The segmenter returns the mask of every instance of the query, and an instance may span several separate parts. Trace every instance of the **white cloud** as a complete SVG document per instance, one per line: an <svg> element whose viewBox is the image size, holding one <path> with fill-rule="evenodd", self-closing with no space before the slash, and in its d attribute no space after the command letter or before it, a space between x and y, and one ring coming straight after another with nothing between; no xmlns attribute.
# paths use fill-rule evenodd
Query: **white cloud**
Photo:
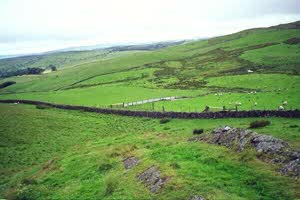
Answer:
<svg viewBox="0 0 300 200"><path fill-rule="evenodd" d="M185 39L196 37L205 37L225 34L248 28L273 25L280 23L284 23L299 20L300 16L299 12L300 8L297 0L242 0L210 0L208 1L200 0L90 0L2 0L0 3L0 54L31 52L41 51L70 46L95 43L139 42L164 40Z"/></svg>

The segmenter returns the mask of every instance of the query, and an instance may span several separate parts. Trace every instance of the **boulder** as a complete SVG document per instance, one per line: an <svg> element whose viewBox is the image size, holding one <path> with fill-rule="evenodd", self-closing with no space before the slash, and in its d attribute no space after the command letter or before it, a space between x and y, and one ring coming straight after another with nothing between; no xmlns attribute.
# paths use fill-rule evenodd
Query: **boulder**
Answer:
<svg viewBox="0 0 300 200"><path fill-rule="evenodd" d="M188 200L206 200L202 197L197 195L195 195L193 196Z"/></svg>
<svg viewBox="0 0 300 200"><path fill-rule="evenodd" d="M163 187L163 185L167 183L170 179L170 177L167 177L161 178L160 172L156 166L153 166L149 168L145 170L145 171L138 175L137 179L141 181L149 188L150 192L152 192L153 193L157 191L161 188Z"/></svg>
<svg viewBox="0 0 300 200"><path fill-rule="evenodd" d="M257 152L269 153L274 154L278 153L282 153L285 148L288 148L288 144L285 142L281 140L268 135L253 134L251 140L251 142L254 146Z"/></svg>
<svg viewBox="0 0 300 200"><path fill-rule="evenodd" d="M136 166L137 164L138 166L139 161L136 157L132 156L129 157L123 160L123 162L125 169L130 169Z"/></svg>
<svg viewBox="0 0 300 200"><path fill-rule="evenodd" d="M293 160L286 164L280 171L282 174L295 176L300 177L300 159L295 159L297 160Z"/></svg>

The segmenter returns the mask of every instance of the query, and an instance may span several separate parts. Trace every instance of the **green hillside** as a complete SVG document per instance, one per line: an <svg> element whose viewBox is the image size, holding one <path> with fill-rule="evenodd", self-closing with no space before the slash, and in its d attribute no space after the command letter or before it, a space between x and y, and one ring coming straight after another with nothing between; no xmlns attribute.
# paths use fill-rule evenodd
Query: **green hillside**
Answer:
<svg viewBox="0 0 300 200"><path fill-rule="evenodd" d="M282 27L254 29L212 39L187 43L154 51L134 52L115 52L111 58L99 59L89 63L79 64L73 67L46 74L6 78L0 81L16 81L16 84L0 90L0 98L19 98L49 101L59 103L68 103L95 106L107 106L118 103L143 100L149 98L154 98L168 96L183 96L196 97L203 93L208 95L204 97L191 98L181 102L159 102L156 108L160 108L163 103L170 110L186 109L185 104L192 105L193 109L202 110L205 105L213 107L230 107L230 103L238 101L242 103L240 109L249 110L255 101L258 109L276 109L284 101L290 102L288 108L299 108L299 89L300 84L299 73L300 44L296 42L288 42L292 39L300 37L299 30ZM230 97L216 96L215 92L233 96L233 100L226 100ZM105 94L107 90L117 94L117 98ZM266 107L265 102L270 97L274 100ZM244 95L255 91L256 95ZM143 105L147 110L147 105ZM136 109L141 109L139 105Z"/></svg>
<svg viewBox="0 0 300 200"><path fill-rule="evenodd" d="M278 163L264 160L261 153L256 153L252 148L239 153L234 149L201 141L197 142L190 142L194 130L203 129L205 135L220 126L248 128L250 123L261 118L221 119L200 119L192 120L176 119L166 120L87 113L79 111L69 111L25 105L0 104L0 199L149 199L183 199L190 200L192 196L198 195L210 200L232 199L237 200L300 199L299 178L281 174ZM29 65L33 67L44 67L51 64L57 65L59 70L39 75L26 75L0 79L0 84L10 81L17 82L0 90L0 99L21 99L36 100L64 104L134 110L203 112L208 105L209 111L230 110L276 110L281 106L286 110L300 109L300 21L285 25L247 30L229 35L203 40L189 42L156 50L138 51L120 51L108 52L100 50L84 52L69 52L50 54L37 61L36 57L8 59L10 63L0 62L0 69L9 70L8 66L24 67ZM274 137L286 142L291 148L300 149L300 119L276 118L266 118L271 124L254 130L259 133ZM152 192L137 177L152 166L157 167L166 184L156 192ZM116 107L116 105L161 97L178 97L171 101L166 100L125 107ZM124 159L133 156L139 159L139 164L131 169L124 169Z"/></svg>

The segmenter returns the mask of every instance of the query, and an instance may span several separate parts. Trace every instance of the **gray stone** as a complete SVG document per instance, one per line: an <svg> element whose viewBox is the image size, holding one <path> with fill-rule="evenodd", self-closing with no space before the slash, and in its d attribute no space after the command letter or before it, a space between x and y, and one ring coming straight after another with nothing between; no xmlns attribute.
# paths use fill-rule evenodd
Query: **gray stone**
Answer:
<svg viewBox="0 0 300 200"><path fill-rule="evenodd" d="M195 195L193 196L188 200L206 200L202 197L197 195Z"/></svg>
<svg viewBox="0 0 300 200"><path fill-rule="evenodd" d="M125 169L130 169L136 166L137 164L138 166L139 161L136 157L132 156L129 157L123 160L123 162Z"/></svg>
<svg viewBox="0 0 300 200"><path fill-rule="evenodd" d="M282 174L295 176L300 177L300 159L296 159L296 160L291 161L284 166L280 171Z"/></svg>
<svg viewBox="0 0 300 200"><path fill-rule="evenodd" d="M288 147L288 144L285 142L279 139L277 139L271 136L267 135L254 134L251 140L251 142L254 146L257 152L269 153L274 154L278 153L282 153L284 149Z"/></svg>
<svg viewBox="0 0 300 200"><path fill-rule="evenodd" d="M152 192L153 193L157 191L161 188L162 188L164 184L165 184L169 181L171 177L167 177L161 178L160 172L156 166L153 166L149 168L145 170L145 171L138 175L137 179L141 181L149 188L150 192Z"/></svg>

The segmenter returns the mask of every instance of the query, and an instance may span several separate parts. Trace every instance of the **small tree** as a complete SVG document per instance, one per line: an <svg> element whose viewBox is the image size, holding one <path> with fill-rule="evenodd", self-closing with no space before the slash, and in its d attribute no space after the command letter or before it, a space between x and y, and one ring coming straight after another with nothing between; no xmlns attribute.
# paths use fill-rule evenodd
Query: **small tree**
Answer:
<svg viewBox="0 0 300 200"><path fill-rule="evenodd" d="M52 70L50 71L57 71L57 67L56 66L51 64L50 66L49 64L49 68Z"/></svg>

